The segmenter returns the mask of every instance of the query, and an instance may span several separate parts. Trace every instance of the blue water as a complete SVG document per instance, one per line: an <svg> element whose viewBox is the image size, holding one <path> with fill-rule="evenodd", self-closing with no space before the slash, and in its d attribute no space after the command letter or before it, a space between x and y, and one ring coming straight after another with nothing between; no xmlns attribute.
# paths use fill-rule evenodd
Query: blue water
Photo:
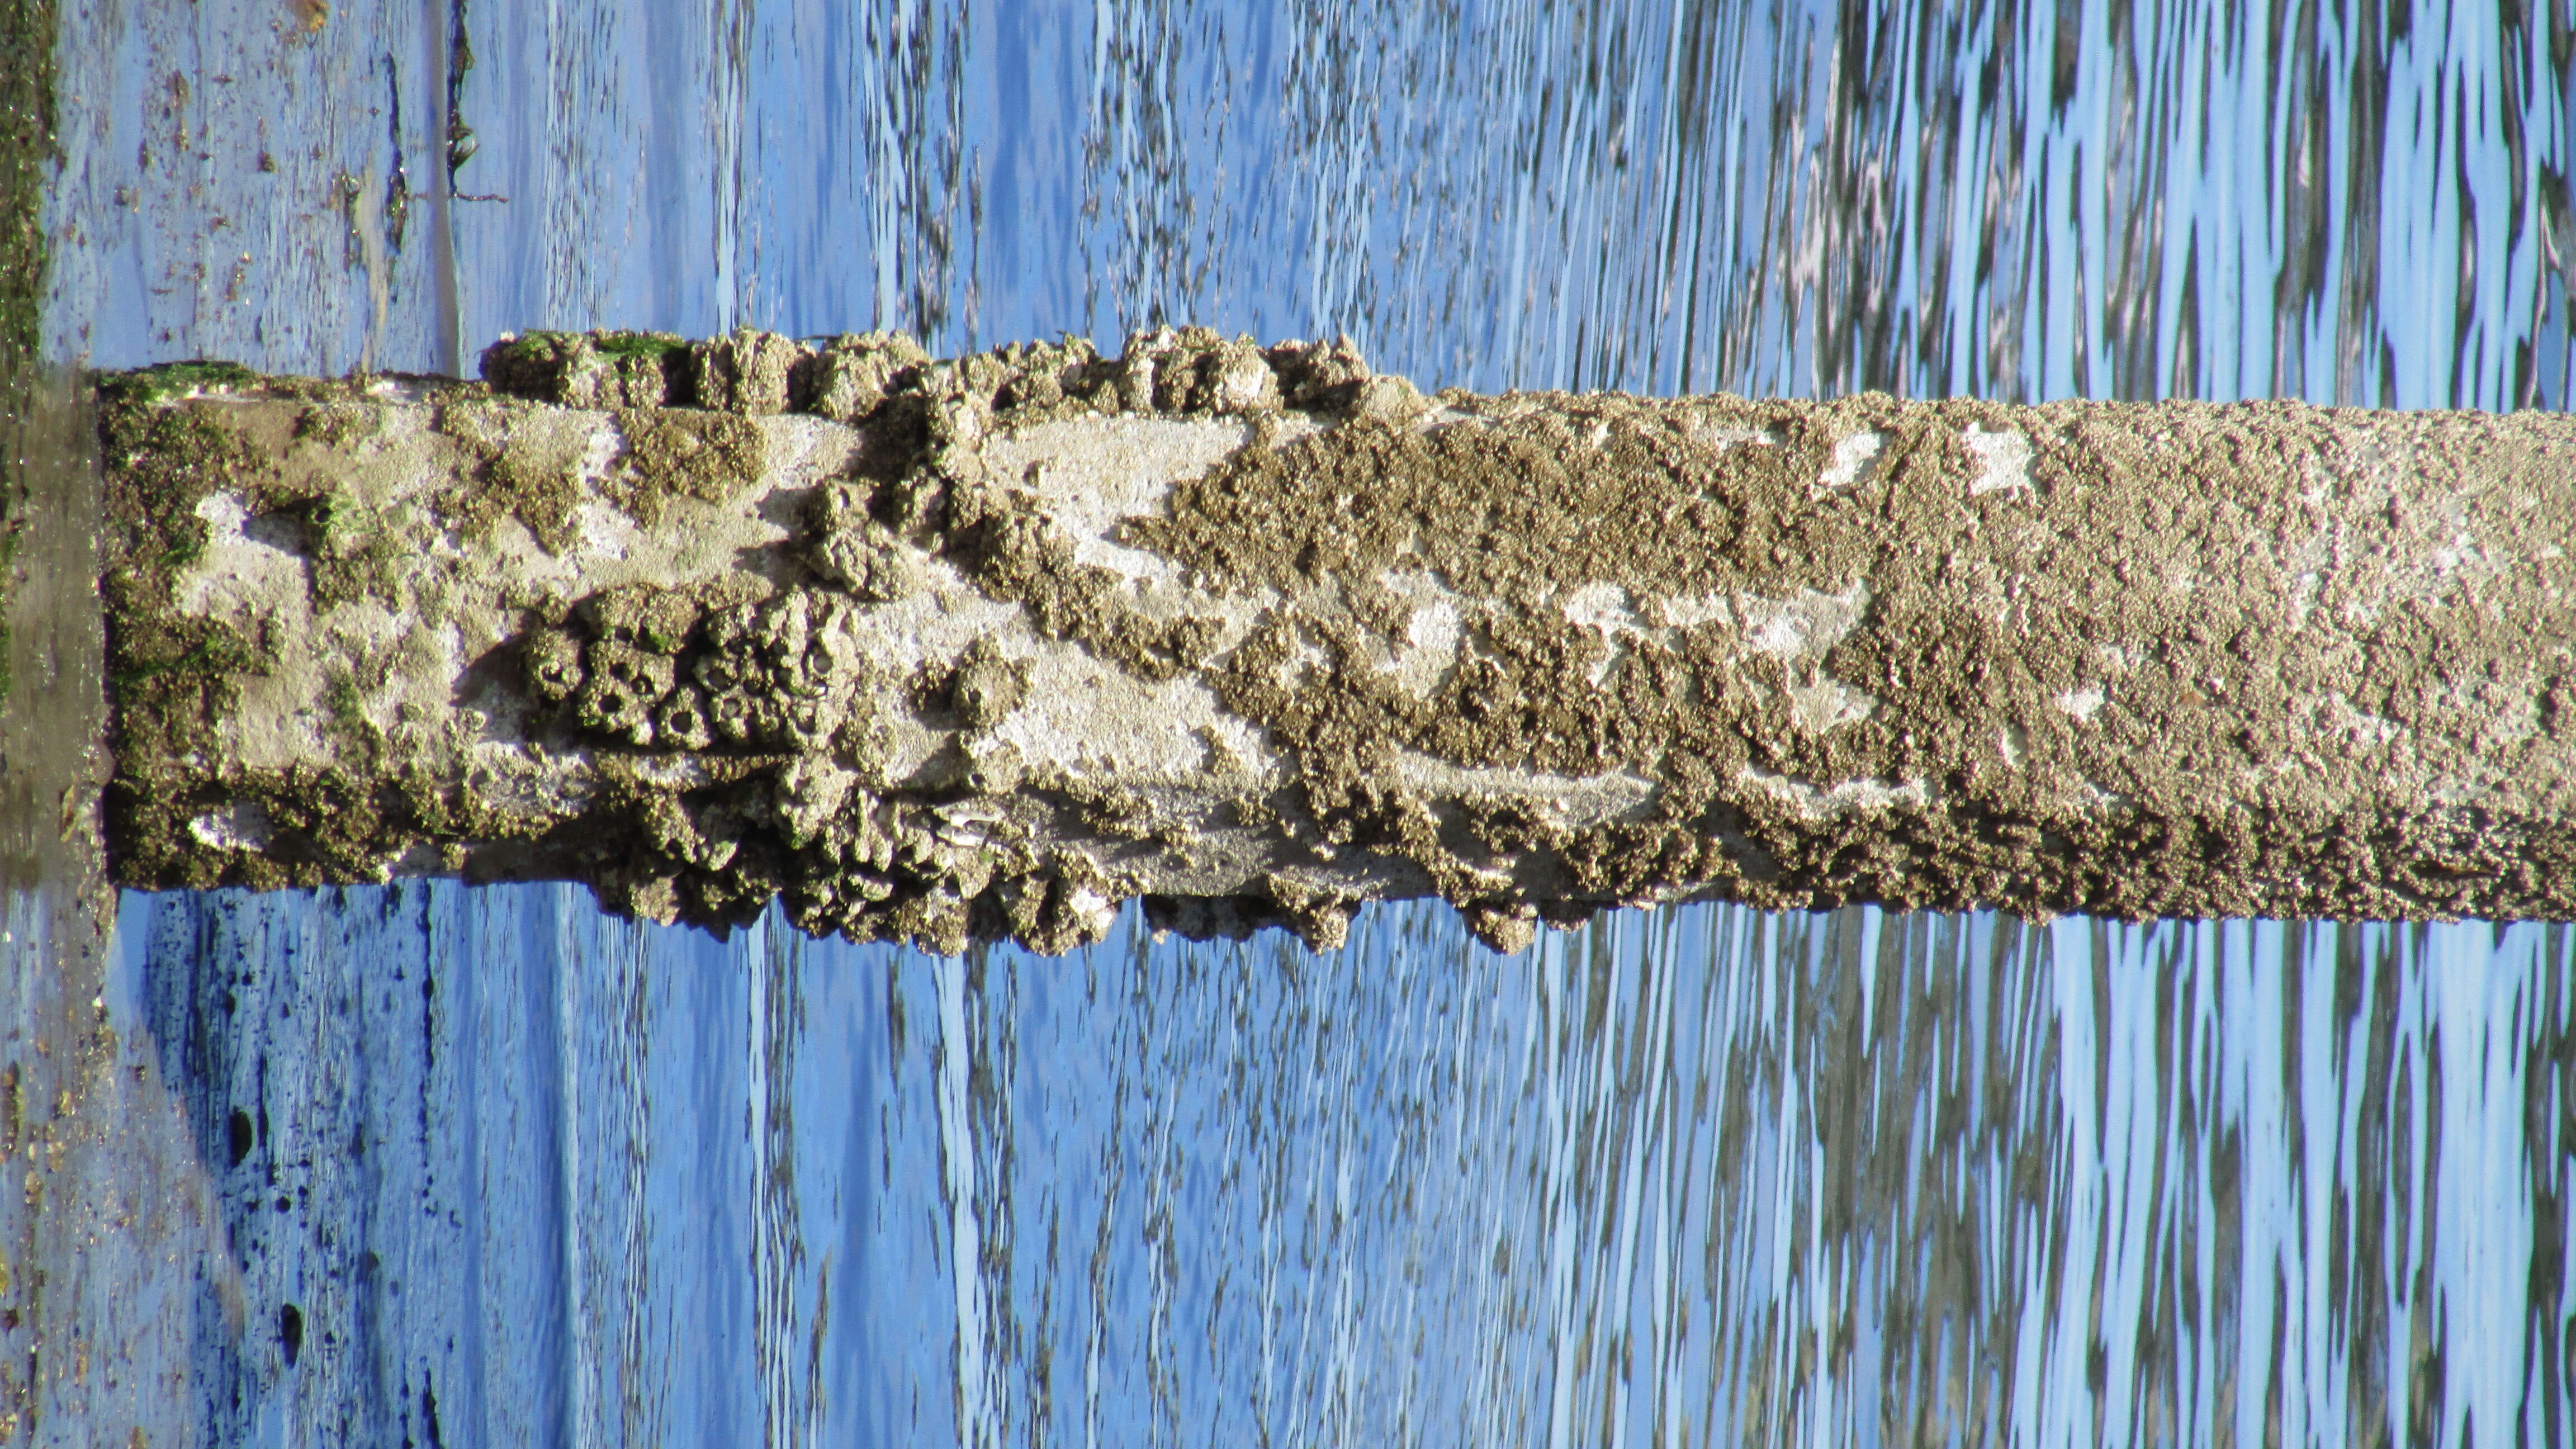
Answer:
<svg viewBox="0 0 2576 1449"><path fill-rule="evenodd" d="M66 1084L22 1211L0 1194L0 1441L179 1444L2478 1443L2576 1441L2576 936L2560 926L2111 923L1694 906L1616 913L1498 959L1434 903L1371 909L1344 950L1151 941L1132 912L1104 945L1052 962L1002 948L956 960L806 940L774 920L725 940L604 918L579 889L415 884L313 894L124 896L63 1017L28 952L7 1004L13 1071ZM2115 397L2287 395L2398 406L2568 406L2576 26L2569 4L1364 5L468 4L458 112L479 143L445 194L450 0L66 2L52 337L62 357L109 366L206 353L274 369L462 369L500 331L542 326L913 328L940 350L1185 319L1269 337L1350 333L1378 364L1438 385ZM10 893L12 941L79 946L37 893Z"/></svg>
<svg viewBox="0 0 2576 1449"><path fill-rule="evenodd" d="M2458 1443L2473 1423L2546 1442L2568 1432L2561 1329L2576 942L2564 928L2114 927L1863 913L1779 918L1709 906L1617 915L1507 960L1469 944L1437 908L1368 912L1345 951L1317 959L1286 939L1186 950L1126 935L1067 960L846 951L767 926L736 943L601 919L578 893L416 887L328 896L129 901L122 937L165 1074L188 1084L249 1327L199 1334L189 1364L219 1442L424 1442L431 1402L446 1443L1310 1443L2338 1441L2384 1422ZM290 1368L259 1309L296 1302L309 1338ZM261 1114L256 1145L224 1172L226 1104Z"/></svg>

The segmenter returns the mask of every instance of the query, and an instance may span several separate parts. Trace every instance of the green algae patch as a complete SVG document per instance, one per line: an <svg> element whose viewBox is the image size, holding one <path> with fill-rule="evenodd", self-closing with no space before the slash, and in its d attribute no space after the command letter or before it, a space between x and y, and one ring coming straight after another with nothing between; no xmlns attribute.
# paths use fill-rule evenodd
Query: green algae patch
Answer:
<svg viewBox="0 0 2576 1449"><path fill-rule="evenodd" d="M370 597L397 608L405 602L400 582L410 562L414 540L397 520L349 499L319 496L295 506L290 510L302 525L305 561L311 579L310 596L316 609L326 610Z"/></svg>
<svg viewBox="0 0 2576 1449"><path fill-rule="evenodd" d="M226 391L254 385L264 380L248 368L229 362L202 359L161 364L121 373L102 375L97 381L102 407L109 410L153 406L165 401L207 391Z"/></svg>
<svg viewBox="0 0 2576 1449"><path fill-rule="evenodd" d="M508 399L458 397L438 407L435 426L471 460L462 485L453 489L440 501L440 512L470 541L485 542L503 518L517 520L546 552L559 555L569 549L577 535L577 513L585 493L581 470L587 436L564 425L560 413Z"/></svg>
<svg viewBox="0 0 2576 1449"><path fill-rule="evenodd" d="M53 56L59 33L56 0L10 0L0 7L0 53L11 58L0 70L0 388L11 402L24 396L42 347L42 307L50 254L41 220L46 173L60 162Z"/></svg>
<svg viewBox="0 0 2576 1449"><path fill-rule="evenodd" d="M32 524L31 433L42 425L38 403L45 383L43 308L50 275L50 249L44 223L44 195L49 176L61 163L54 55L61 34L56 0L4 0L0 10L0 124L0 699L8 698L14 686L13 624L19 593L23 535Z"/></svg>
<svg viewBox="0 0 2576 1449"><path fill-rule="evenodd" d="M320 612L365 598L416 611L421 603L407 584L417 545L402 521L328 489L329 458L370 445L381 416L367 401L372 381L262 378L226 364L189 363L98 377L100 442L106 468L102 571L111 693L108 743L117 767L101 805L116 878L135 887L300 886L380 878L387 862L415 843L508 838L510 821L438 801L454 788L413 773L373 768L383 735L362 709L362 682L346 663L328 665L323 730L344 757L331 766L207 773L199 765L219 757L219 724L240 712L245 686L282 666L273 638L180 608L178 582L205 561L212 528L200 505L220 492L301 560L311 607ZM227 408L261 401L308 404L252 414Z"/></svg>
<svg viewBox="0 0 2576 1449"><path fill-rule="evenodd" d="M494 343L481 357L483 379L499 394L566 407L596 409L657 407L690 400L692 390L689 344L674 334L613 330L578 333L538 331Z"/></svg>
<svg viewBox="0 0 2576 1449"><path fill-rule="evenodd" d="M120 883L143 889L302 888L384 880L390 863L415 846L424 849L426 863L452 868L462 857L440 848L515 842L526 832L524 821L480 807L469 792L419 773L342 766L240 771L219 782L139 778L121 769L102 802Z"/></svg>
<svg viewBox="0 0 2576 1449"><path fill-rule="evenodd" d="M260 494L277 478L271 458L188 402L156 405L149 399L181 395L202 385L159 368L137 380L131 375L102 382L101 444L108 467L102 589L105 604L111 708L108 743L120 766L102 804L109 846L121 879L154 884L189 884L187 833L168 829L173 801L201 788L175 763L201 754L210 742L214 723L237 705L240 676L263 666L259 646L223 622L184 615L175 608L173 581L203 554L209 530L195 505L220 488Z"/></svg>
<svg viewBox="0 0 2576 1449"><path fill-rule="evenodd" d="M294 427L294 438L328 451L345 452L378 436L382 425L382 409L355 402L325 401L308 406L298 415Z"/></svg>
<svg viewBox="0 0 2576 1449"><path fill-rule="evenodd" d="M106 494L107 551L102 588L110 609L109 655L111 672L134 677L170 672L172 660L197 654L203 631L174 614L172 592L173 577L202 556L210 532L196 505L210 493L229 489L257 499L269 496L279 480L273 458L192 405L138 406L122 398L100 410L102 444L111 482Z"/></svg>

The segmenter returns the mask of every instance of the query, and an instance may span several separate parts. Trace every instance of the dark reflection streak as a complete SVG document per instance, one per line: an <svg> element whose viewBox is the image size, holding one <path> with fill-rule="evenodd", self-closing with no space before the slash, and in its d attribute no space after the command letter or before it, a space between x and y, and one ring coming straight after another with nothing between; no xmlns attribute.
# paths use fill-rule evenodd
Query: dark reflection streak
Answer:
<svg viewBox="0 0 2576 1449"><path fill-rule="evenodd" d="M428 369L451 376L463 374L459 299L451 204L454 187L454 169L440 164L433 169L443 182L429 188L425 198L430 236L428 358ZM447 116L439 119L435 154L444 159L447 127L453 124L458 91L451 83L451 64L461 48L462 0L420 0L420 63L427 94L441 99Z"/></svg>

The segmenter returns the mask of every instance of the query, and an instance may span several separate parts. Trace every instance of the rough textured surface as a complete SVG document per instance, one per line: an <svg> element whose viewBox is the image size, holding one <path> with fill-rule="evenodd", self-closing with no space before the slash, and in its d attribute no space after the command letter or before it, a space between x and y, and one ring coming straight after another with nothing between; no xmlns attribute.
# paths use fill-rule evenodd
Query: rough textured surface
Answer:
<svg viewBox="0 0 2576 1449"><path fill-rule="evenodd" d="M1140 335L1114 360L1075 342L935 361L903 337L541 335L496 344L480 384L404 378L325 383L173 369L105 380L116 758L109 838L132 885L307 884L421 870L587 879L615 909L723 927L781 897L804 928L939 945L1008 934L1050 951L1096 937L1126 896L1193 934L1281 923L1328 944L1364 898L1436 892L1498 947L1606 904L1713 894L1780 908L1852 902L2149 915L2576 916L2576 429L2564 415L2401 414L2275 404L2049 405L1421 394L1338 345L1255 346L1194 329Z"/></svg>

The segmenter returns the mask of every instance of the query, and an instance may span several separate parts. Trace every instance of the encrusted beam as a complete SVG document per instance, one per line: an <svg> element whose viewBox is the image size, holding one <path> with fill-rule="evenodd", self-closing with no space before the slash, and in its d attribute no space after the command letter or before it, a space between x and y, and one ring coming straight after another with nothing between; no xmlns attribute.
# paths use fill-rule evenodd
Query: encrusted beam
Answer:
<svg viewBox="0 0 2576 1449"><path fill-rule="evenodd" d="M1910 403L1875 394L1816 404L1595 394L1423 395L1339 345L1256 346L1195 329L1141 334L1114 360L1074 342L934 361L904 338L531 334L487 351L483 380L274 378L201 363L102 378L114 758L108 840L119 879L134 887L319 885L425 872L588 881L613 910L724 928L780 899L804 929L938 946L1009 935L1051 952L1098 937L1124 898L1193 935L1278 922L1330 944L1360 900L1437 893L1497 948L1605 905L1709 895L1787 909L1855 902L2132 916L2576 917L2576 434L2567 415L2342 411L2297 405Z"/></svg>

